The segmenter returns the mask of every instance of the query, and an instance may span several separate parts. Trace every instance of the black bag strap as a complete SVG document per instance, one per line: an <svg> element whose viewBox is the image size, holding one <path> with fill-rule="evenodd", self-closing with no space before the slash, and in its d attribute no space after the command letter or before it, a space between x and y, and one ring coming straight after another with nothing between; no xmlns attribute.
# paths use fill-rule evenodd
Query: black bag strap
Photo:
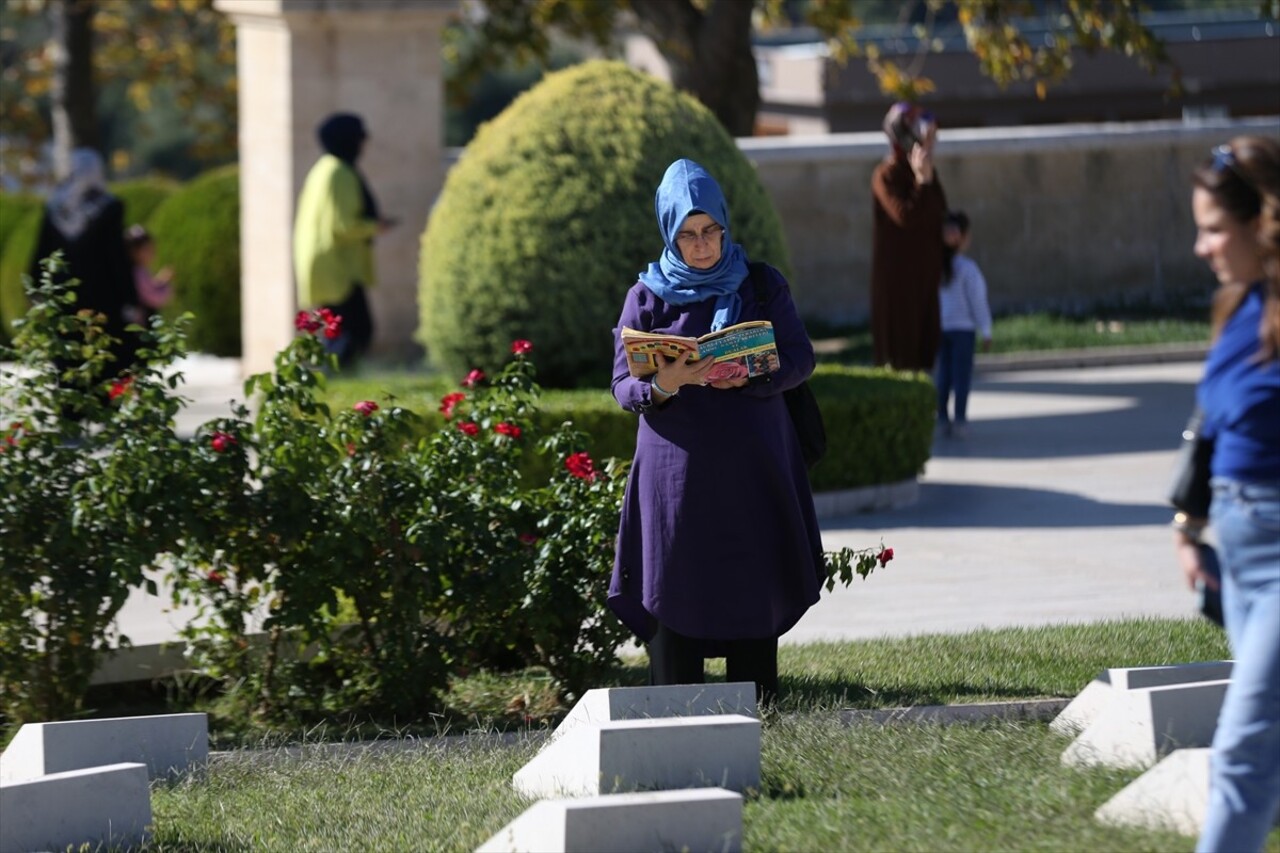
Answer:
<svg viewBox="0 0 1280 853"><path fill-rule="evenodd" d="M752 282L755 298L758 304L762 309L767 305L768 297L768 290L766 282L764 281L765 265L763 262L753 261L748 264L749 279Z"/></svg>

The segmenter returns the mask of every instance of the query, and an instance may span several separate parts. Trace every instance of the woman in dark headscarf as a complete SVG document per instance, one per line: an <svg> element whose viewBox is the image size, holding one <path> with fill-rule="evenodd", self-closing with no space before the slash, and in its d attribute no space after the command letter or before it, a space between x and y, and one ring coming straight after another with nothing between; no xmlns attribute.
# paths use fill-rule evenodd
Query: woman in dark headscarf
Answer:
<svg viewBox="0 0 1280 853"><path fill-rule="evenodd" d="M754 681L763 703L777 696L777 640L817 601L824 570L821 541L804 459L781 392L802 383L813 371L815 355L781 273L766 264L749 262L743 248L733 241L725 199L716 181L697 163L683 159L670 164L657 191L655 207L666 249L628 292L615 333L614 397L624 409L639 414L637 446L623 504L609 604L619 617L649 647L651 684L702 683L704 657L724 656L730 681ZM758 382L740 378L709 382L713 358L690 363L687 353L661 366L653 377L632 378L618 332L623 328L693 337L752 319L772 321L781 368Z"/></svg>
<svg viewBox="0 0 1280 853"><path fill-rule="evenodd" d="M102 156L91 148L77 148L71 153L69 175L55 187L46 204L35 253L31 260L30 273L34 282L40 282L40 262L58 250L63 252L67 267L64 279L78 279L76 310L89 309L106 317L105 331L119 342L112 347L116 370L125 371L132 365L138 344L135 334L124 331L130 321L142 317L133 282L132 264L124 239L124 211L122 202L107 191Z"/></svg>
<svg viewBox="0 0 1280 853"><path fill-rule="evenodd" d="M362 119L354 114L338 113L327 118L316 131L325 153L310 170L298 201L293 247L299 306L304 309L328 308L342 317L342 335L331 344L344 367L365 351L373 339L373 323L364 289L374 286L373 238L391 224L380 218L375 198L355 165L367 137Z"/></svg>
<svg viewBox="0 0 1280 853"><path fill-rule="evenodd" d="M873 219L871 315L875 363L906 370L933 370L941 338L938 291L942 280L943 252L940 236L947 207L946 197L934 170L932 154L936 136L936 125L931 114L902 101L889 109L883 125L891 147L890 155L876 167L872 175Z"/></svg>

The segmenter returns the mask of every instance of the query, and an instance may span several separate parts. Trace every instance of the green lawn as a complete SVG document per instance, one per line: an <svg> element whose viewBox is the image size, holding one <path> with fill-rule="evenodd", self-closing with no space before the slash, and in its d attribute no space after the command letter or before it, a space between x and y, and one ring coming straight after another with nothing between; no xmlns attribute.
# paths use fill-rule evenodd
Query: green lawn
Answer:
<svg viewBox="0 0 1280 853"><path fill-rule="evenodd" d="M996 317L993 326L993 354L1158 344L1207 342L1210 337L1207 318L1127 316L1094 316L1075 318L1044 313ZM838 351L822 353L818 360L852 364L867 364L872 362L871 332L866 327L842 330L829 330L825 336L844 339Z"/></svg>
<svg viewBox="0 0 1280 853"><path fill-rule="evenodd" d="M1137 773L1066 769L1058 758L1070 741L1037 722L993 722L949 726L905 724L844 726L839 721L839 708L1073 696L1103 667L1220 659L1227 654L1221 631L1200 620L1138 620L1095 625L985 631L961 635L783 647L780 658L785 698L779 711L764 720L761 789L748 792L744 816L744 850L1192 850L1194 840L1172 834L1104 828L1094 823L1091 813ZM237 751L216 757L203 777L154 788L155 850L471 850L528 807L511 789L510 778L539 748L545 727L518 730L504 746L491 734L346 747L315 743L303 748ZM454 689L468 697L477 727L489 728L511 717L504 711L515 693L536 705L537 679L480 675ZM618 672L624 684L643 680L642 658ZM1280 832L1272 834L1267 850L1280 853Z"/></svg>

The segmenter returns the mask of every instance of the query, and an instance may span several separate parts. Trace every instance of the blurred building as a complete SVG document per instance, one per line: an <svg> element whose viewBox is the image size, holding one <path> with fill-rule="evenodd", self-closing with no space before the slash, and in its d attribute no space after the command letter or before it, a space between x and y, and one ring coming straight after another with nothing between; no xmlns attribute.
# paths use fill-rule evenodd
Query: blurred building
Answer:
<svg viewBox="0 0 1280 853"><path fill-rule="evenodd" d="M1170 96L1171 70L1165 66L1150 74L1135 59L1109 51L1072 51L1073 69L1066 79L1050 86L1045 100L1038 99L1031 83L1016 83L1003 89L979 71L977 59L968 51L962 29L954 23L936 28L925 45L909 26L867 26L858 32L861 44L875 44L882 58L931 79L937 89L924 99L944 127L981 127L1076 122L1112 122L1280 115L1280 21L1259 18L1252 3L1243 8L1149 13L1141 19L1165 44L1169 56L1182 71L1183 97ZM854 58L842 67L828 56L825 43L814 30L796 29L756 37L756 54L760 72L762 101L757 134L814 134L879 130L888 101L862 59ZM644 37L630 36L625 45L630 64L663 77L666 63ZM1043 20L1026 20L1019 27L1033 45L1044 39L1049 29Z"/></svg>

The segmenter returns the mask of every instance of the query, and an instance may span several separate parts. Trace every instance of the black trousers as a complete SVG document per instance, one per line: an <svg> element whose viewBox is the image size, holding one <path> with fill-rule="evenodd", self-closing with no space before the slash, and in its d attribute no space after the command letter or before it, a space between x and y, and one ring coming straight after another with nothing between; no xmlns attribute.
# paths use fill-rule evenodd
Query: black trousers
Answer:
<svg viewBox="0 0 1280 853"><path fill-rule="evenodd" d="M776 703L778 693L777 638L708 641L684 636L659 623L656 634L648 645L651 685L698 684L705 682L704 661L706 657L724 657L726 661L726 682L752 681L756 684L757 700L760 706Z"/></svg>
<svg viewBox="0 0 1280 853"><path fill-rule="evenodd" d="M348 367L369 348L373 337L373 322L364 287L357 283L348 297L338 304L325 306L342 318L342 332L341 337L330 343L330 348L338 357L340 367Z"/></svg>

